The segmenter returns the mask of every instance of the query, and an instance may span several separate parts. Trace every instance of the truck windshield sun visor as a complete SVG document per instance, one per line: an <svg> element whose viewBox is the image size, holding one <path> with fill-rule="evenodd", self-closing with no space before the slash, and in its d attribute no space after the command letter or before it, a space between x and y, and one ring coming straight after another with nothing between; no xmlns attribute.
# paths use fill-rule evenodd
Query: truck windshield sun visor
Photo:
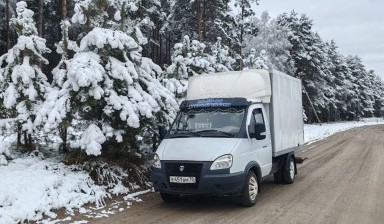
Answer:
<svg viewBox="0 0 384 224"><path fill-rule="evenodd" d="M245 112L245 108L223 108L205 108L204 109L198 108L180 111L177 117L170 130L168 138L195 137L213 137L232 138L237 136L240 130L244 118Z"/></svg>

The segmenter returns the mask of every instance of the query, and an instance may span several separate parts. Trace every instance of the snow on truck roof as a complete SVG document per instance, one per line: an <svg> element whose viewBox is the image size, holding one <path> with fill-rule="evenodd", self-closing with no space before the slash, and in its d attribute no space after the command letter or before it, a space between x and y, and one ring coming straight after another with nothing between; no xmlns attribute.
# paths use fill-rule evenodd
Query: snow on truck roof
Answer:
<svg viewBox="0 0 384 224"><path fill-rule="evenodd" d="M232 98L239 97L244 98L251 102L257 102L270 103L271 95L271 91L270 76L268 70L246 70L242 71L234 71L199 75L190 78L188 83L187 100L205 99L212 98Z"/></svg>

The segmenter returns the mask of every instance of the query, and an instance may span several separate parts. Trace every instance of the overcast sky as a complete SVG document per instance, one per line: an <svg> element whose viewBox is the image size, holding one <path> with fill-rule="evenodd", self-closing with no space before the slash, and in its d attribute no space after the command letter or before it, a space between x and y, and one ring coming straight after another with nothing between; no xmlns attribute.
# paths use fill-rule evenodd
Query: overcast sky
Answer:
<svg viewBox="0 0 384 224"><path fill-rule="evenodd" d="M309 18L313 20L313 30L319 33L324 40L335 40L341 53L345 55L357 55L362 59L367 70L372 68L384 81L384 0L310 0L260 0L260 4L254 8L258 16L264 11L268 11L271 17L274 18L279 14L294 10L298 13L305 13Z"/></svg>

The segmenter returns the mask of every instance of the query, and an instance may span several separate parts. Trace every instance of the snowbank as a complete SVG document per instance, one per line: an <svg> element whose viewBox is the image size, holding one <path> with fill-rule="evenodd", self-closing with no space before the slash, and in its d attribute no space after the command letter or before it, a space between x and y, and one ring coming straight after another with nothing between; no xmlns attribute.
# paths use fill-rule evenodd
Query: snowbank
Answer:
<svg viewBox="0 0 384 224"><path fill-rule="evenodd" d="M6 156L8 156L10 155L10 151L9 150L11 147L12 143L16 141L16 135L12 135L10 136L5 136L7 137L0 136L0 167L3 165L7 165L8 163ZM1 178L0 180L1 182Z"/></svg>
<svg viewBox="0 0 384 224"><path fill-rule="evenodd" d="M14 124L15 119L0 119L0 167L3 165L7 165L8 163L7 159L6 157L10 156L10 149L13 143L16 142L16 135L10 131L12 127Z"/></svg>
<svg viewBox="0 0 384 224"><path fill-rule="evenodd" d="M85 204L89 202L100 206L103 202L103 198L107 196L107 192L103 187L95 185L87 173L74 170L74 167L69 167L61 163L48 159L43 160L34 156L16 159L9 162L8 166L0 166L0 223L22 223L28 220L37 220L42 219L44 214L55 219L56 214L51 211L53 209L65 208L70 211L74 208L80 208Z"/></svg>
<svg viewBox="0 0 384 224"><path fill-rule="evenodd" d="M310 125L304 125L304 141L308 144L325 138L334 134L335 133L358 127L371 125L384 124L384 119L382 118L368 118L364 119L359 120L361 121L348 122L326 123L322 124L321 126L316 124Z"/></svg>

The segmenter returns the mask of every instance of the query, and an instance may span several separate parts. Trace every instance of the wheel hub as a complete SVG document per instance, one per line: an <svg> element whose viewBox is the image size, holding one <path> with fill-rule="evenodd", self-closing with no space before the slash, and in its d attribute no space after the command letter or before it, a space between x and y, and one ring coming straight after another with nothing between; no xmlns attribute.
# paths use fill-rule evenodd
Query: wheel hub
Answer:
<svg viewBox="0 0 384 224"><path fill-rule="evenodd" d="M257 180L253 177L251 177L249 181L249 196L252 201L254 201L255 200L258 193L258 185Z"/></svg>
<svg viewBox="0 0 384 224"><path fill-rule="evenodd" d="M295 169L294 164L292 161L290 164L290 171L289 169L291 179L293 179L295 175Z"/></svg>

